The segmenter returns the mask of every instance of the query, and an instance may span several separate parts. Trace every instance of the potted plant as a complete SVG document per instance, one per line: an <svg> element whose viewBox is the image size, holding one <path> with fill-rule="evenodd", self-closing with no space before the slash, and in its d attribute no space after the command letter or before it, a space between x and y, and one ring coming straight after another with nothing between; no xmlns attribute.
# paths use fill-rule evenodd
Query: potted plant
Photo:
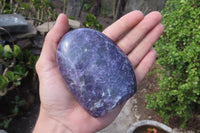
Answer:
<svg viewBox="0 0 200 133"><path fill-rule="evenodd" d="M159 122L151 120L141 120L143 121L139 121L133 124L129 129L127 133L173 133L173 130L169 127Z"/></svg>

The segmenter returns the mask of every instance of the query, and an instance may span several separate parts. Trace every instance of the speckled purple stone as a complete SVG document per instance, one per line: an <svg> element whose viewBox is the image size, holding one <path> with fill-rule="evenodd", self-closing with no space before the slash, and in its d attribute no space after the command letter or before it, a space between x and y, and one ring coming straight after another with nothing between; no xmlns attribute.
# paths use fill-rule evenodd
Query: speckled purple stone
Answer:
<svg viewBox="0 0 200 133"><path fill-rule="evenodd" d="M118 46L102 33L91 29L84 28L80 28L69 32L64 35L60 42L58 46L57 53L57 60L59 69L65 81L67 86L71 92L83 108L91 115L95 117L99 117L110 111L119 105L127 101L136 91L136 80L134 72L130 62L127 57Z"/></svg>

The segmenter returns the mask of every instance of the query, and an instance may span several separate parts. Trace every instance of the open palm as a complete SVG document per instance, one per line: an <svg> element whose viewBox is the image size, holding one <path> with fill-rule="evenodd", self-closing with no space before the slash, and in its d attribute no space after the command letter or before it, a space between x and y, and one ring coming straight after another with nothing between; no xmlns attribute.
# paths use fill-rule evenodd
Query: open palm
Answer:
<svg viewBox="0 0 200 133"><path fill-rule="evenodd" d="M60 14L58 18L55 25L52 29L47 35L45 41L40 57L36 65L36 69L39 76L40 86L40 92L41 106L40 113L47 115L51 119L61 124L74 133L89 133L97 131L102 129L111 123L116 117L121 110L122 106L116 108L102 117L98 118L95 118L89 115L77 102L73 97L67 88L63 79L62 78L57 66L56 58L56 54L57 46L62 36L67 32L68 26L68 22L67 18L64 14ZM144 17L140 11L134 11L126 15L104 30L103 33L113 40L127 55L132 64L135 71L136 78L138 83L142 80L151 67L155 61L156 57L156 51L152 49L153 44L155 43L162 33L164 29L160 22L162 18L159 12L153 12Z"/></svg>

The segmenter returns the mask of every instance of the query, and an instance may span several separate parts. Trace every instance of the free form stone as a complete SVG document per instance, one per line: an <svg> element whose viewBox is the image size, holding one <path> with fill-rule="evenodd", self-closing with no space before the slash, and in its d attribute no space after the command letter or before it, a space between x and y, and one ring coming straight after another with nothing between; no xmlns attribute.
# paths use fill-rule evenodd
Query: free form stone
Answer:
<svg viewBox="0 0 200 133"><path fill-rule="evenodd" d="M127 57L118 46L102 33L91 29L84 28L80 28L69 32L64 35L60 42L58 46L57 53L57 60L59 69L65 81L67 86L76 99L88 113L95 117L99 117L110 111L116 107L127 101L136 91L136 80L134 72L130 62Z"/></svg>

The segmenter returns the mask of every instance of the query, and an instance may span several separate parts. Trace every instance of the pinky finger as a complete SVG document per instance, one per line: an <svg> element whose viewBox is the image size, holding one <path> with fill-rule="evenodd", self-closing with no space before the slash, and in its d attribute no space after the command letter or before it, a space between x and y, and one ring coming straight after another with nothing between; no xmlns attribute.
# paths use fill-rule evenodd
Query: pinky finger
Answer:
<svg viewBox="0 0 200 133"><path fill-rule="evenodd" d="M141 61L138 65L136 69L135 68L135 73L138 85L142 80L143 80L145 76L149 71L153 65L157 57L157 54L155 50L153 49L151 49Z"/></svg>

